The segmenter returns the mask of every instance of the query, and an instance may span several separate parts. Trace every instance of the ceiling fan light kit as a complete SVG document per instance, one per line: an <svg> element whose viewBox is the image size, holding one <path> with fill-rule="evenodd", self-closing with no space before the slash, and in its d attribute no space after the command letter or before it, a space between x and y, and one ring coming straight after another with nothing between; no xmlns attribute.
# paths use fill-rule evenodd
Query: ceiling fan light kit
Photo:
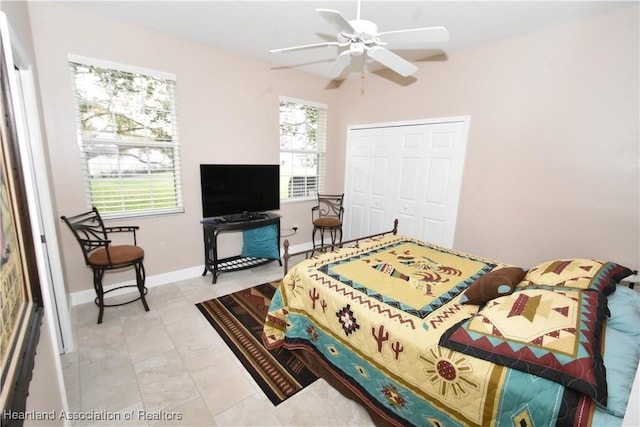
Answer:
<svg viewBox="0 0 640 427"><path fill-rule="evenodd" d="M328 42L270 50L271 54L311 48L336 46L340 48L348 48L341 52L326 73L326 77L332 80L338 79L349 65L352 57L358 57L366 54L370 58L404 77L408 77L417 71L418 67L386 48L388 43L381 40L380 36L388 36L394 44L423 44L449 41L448 31L443 27L430 27L399 30L384 32L378 32L378 26L370 21L360 19L360 0L358 6L357 20L347 20L339 11L327 9L315 9L321 16L338 31L336 42Z"/></svg>

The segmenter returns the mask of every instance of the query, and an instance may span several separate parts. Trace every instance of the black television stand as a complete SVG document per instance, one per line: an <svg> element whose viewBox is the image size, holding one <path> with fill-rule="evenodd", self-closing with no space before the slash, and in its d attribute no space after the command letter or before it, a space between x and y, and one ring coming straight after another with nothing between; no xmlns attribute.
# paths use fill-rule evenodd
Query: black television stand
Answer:
<svg viewBox="0 0 640 427"><path fill-rule="evenodd" d="M280 244L280 215L269 213L244 213L221 217L207 218L202 220L204 239L205 262L203 276L210 272L212 273L213 277L212 283L216 283L218 277L221 273L241 270L259 266L276 260L270 258L244 257L240 255L221 259L218 258L217 247L217 239L219 234L225 232L236 232L254 228L262 227L273 224L277 226L277 237L274 242L279 252ZM281 259L277 261L282 265Z"/></svg>

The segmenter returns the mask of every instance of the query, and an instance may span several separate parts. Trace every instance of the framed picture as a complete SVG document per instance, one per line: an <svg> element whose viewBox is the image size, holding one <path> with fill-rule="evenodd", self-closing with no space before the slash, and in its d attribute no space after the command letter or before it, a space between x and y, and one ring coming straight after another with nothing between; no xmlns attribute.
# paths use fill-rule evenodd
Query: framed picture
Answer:
<svg viewBox="0 0 640 427"><path fill-rule="evenodd" d="M4 30L0 34L0 119L0 229L0 370L2 389L0 393L0 414L3 426L21 423L10 413L24 413L29 384L32 374L37 343L39 338L43 309L28 211L23 175L21 166L14 112L11 95L13 89L11 84L12 60L8 58L6 34Z"/></svg>

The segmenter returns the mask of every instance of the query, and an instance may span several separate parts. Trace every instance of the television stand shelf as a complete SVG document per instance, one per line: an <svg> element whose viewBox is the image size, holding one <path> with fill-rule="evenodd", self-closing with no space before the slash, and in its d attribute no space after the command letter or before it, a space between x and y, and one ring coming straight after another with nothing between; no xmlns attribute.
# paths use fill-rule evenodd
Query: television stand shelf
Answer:
<svg viewBox="0 0 640 427"><path fill-rule="evenodd" d="M213 276L212 284L216 284L218 276L222 273L241 270L256 267L276 260L275 259L267 258L235 256L219 259L217 251L217 239L219 234L225 232L235 232L262 227L273 224L277 226L277 237L274 243L279 251L280 243L280 215L269 213L262 213L264 214L248 216L247 219L233 220L229 221L229 218L209 218L202 220L204 239L205 263L203 277L210 271ZM281 266L282 260L278 259Z"/></svg>

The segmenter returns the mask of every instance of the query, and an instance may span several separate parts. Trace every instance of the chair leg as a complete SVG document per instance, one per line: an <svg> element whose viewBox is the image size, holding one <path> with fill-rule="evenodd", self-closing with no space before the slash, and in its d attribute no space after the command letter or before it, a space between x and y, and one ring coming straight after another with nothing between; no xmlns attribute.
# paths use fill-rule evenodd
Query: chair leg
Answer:
<svg viewBox="0 0 640 427"><path fill-rule="evenodd" d="M337 245L341 244L342 240L342 229L340 228L332 228L330 229L329 229L331 240L331 247L333 251Z"/></svg>
<svg viewBox="0 0 640 427"><path fill-rule="evenodd" d="M315 255L314 254L316 245L315 240L316 233L318 229L318 227L316 226L313 227L312 235L312 239L313 251L311 252L311 256Z"/></svg>
<svg viewBox="0 0 640 427"><path fill-rule="evenodd" d="M150 310L145 297L145 280L146 276L144 266L142 261L135 265L136 277L136 281L139 292L141 301L146 312Z"/></svg>
<svg viewBox="0 0 640 427"><path fill-rule="evenodd" d="M125 285L111 289L106 292L104 291L102 282L104 274L106 270L99 268L93 268L93 276L94 288L97 296L94 301L99 308L98 322L96 323L101 324L103 320L104 308L123 305L136 301L140 299L146 312L150 310L145 296L146 292L145 282L146 278L146 273L144 267L143 262L139 260L134 266L136 277L136 286L140 294L140 298L136 298L122 303L116 303L109 305L105 303L105 293L118 290L119 288L130 287L133 285Z"/></svg>
<svg viewBox="0 0 640 427"><path fill-rule="evenodd" d="M93 269L93 276L94 288L96 292L97 296L95 302L99 308L99 313L97 323L101 325L102 321L104 312L104 292L102 282L102 278L104 274L104 270L98 269Z"/></svg>

